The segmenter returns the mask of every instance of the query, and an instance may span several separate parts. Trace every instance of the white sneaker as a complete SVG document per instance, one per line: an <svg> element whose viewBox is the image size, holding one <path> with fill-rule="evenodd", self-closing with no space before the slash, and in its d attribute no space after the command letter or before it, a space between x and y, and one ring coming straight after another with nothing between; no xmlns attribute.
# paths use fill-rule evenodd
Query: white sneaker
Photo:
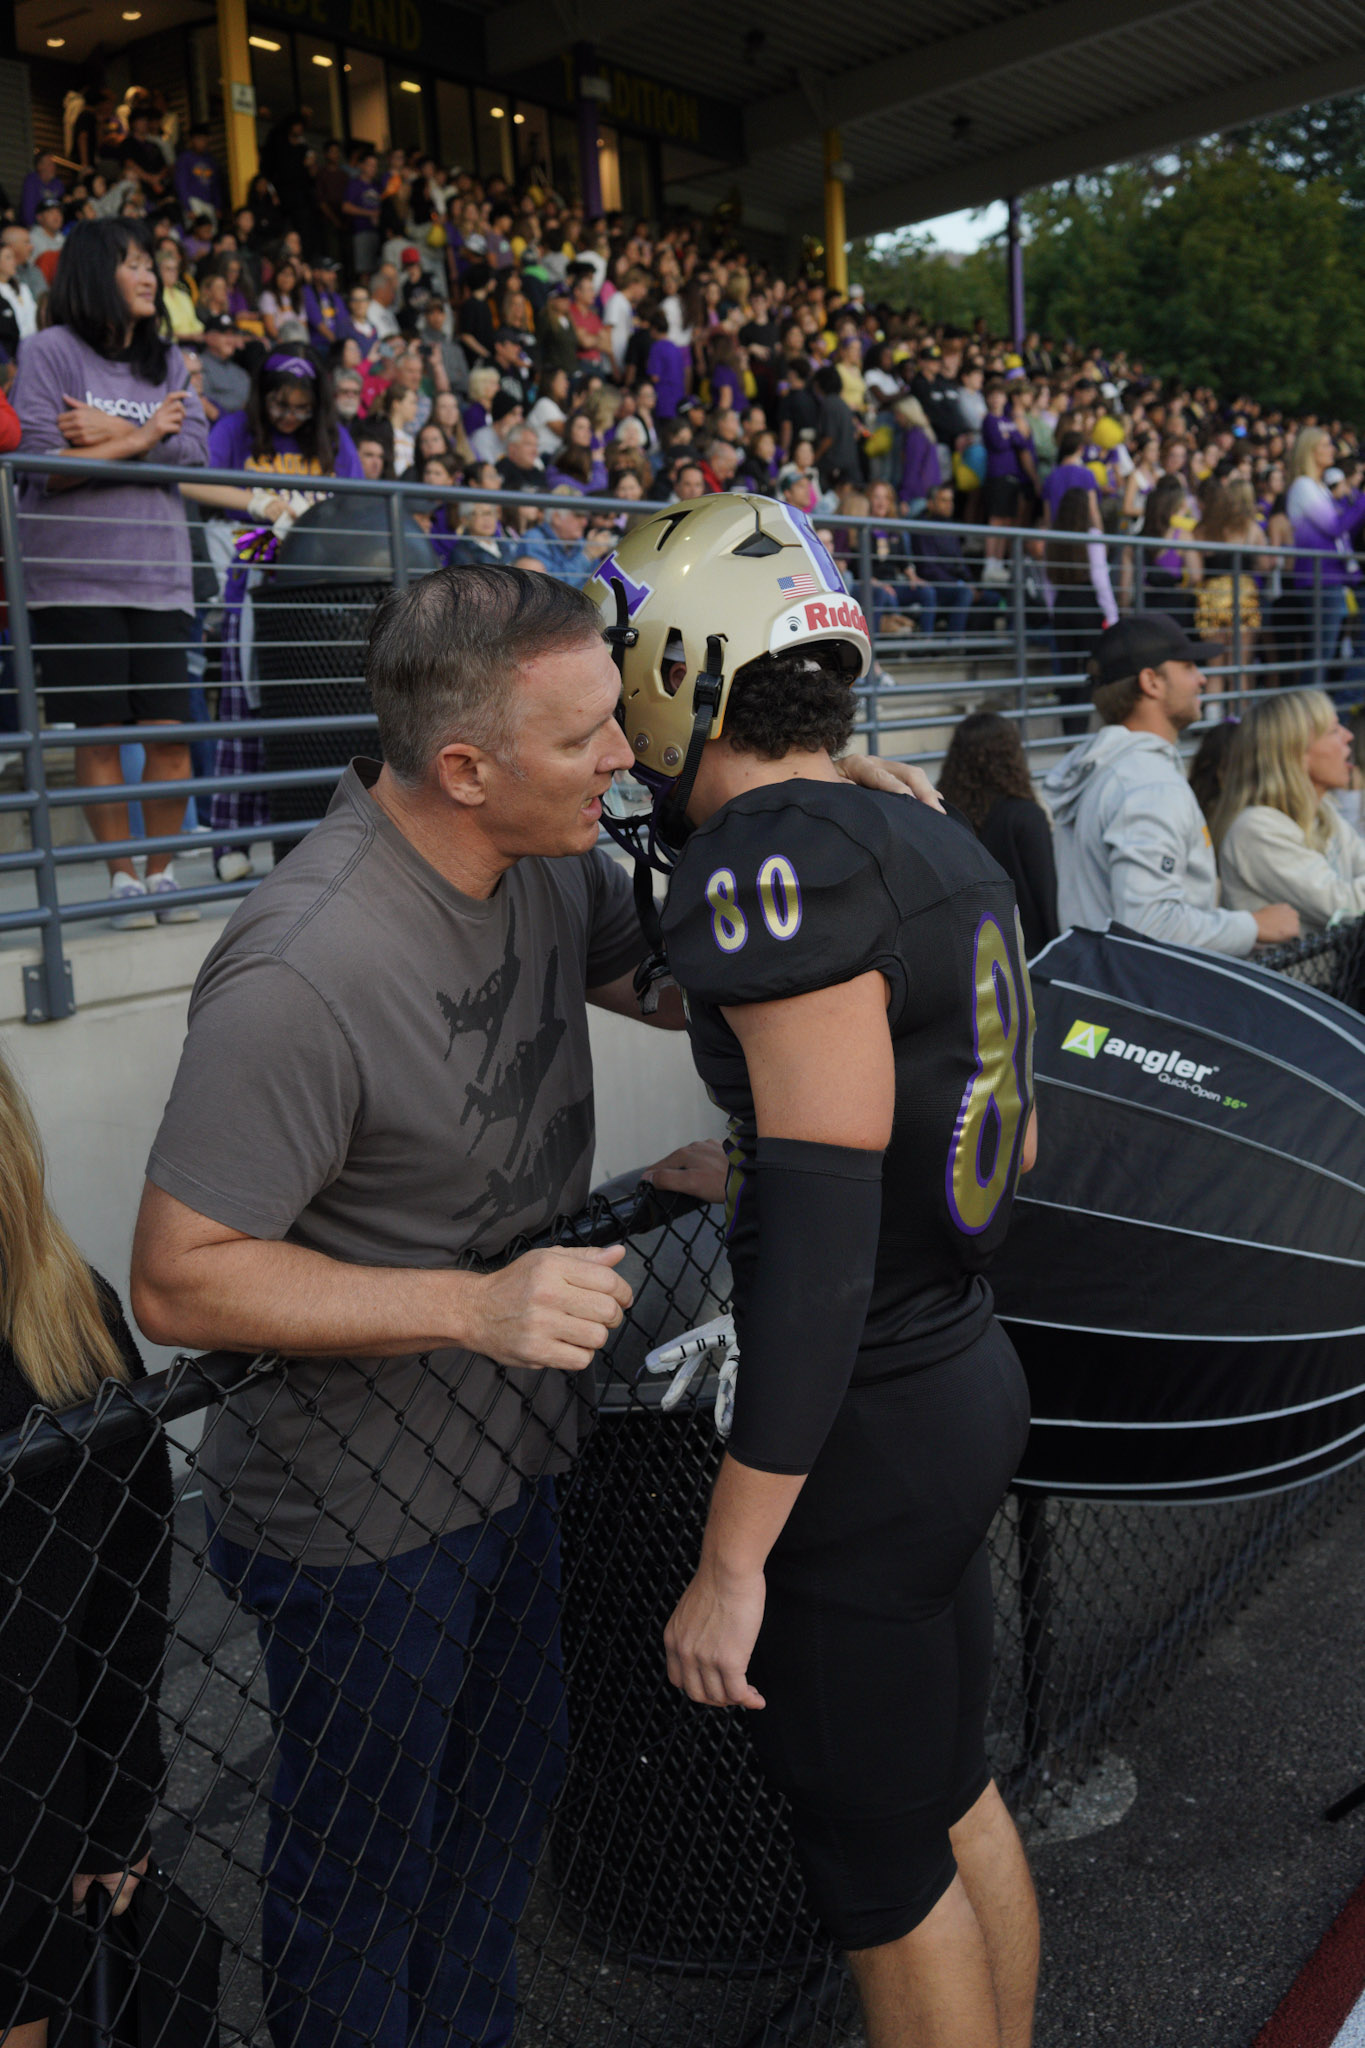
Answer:
<svg viewBox="0 0 1365 2048"><path fill-rule="evenodd" d="M1010 581L1010 572L1004 560L998 557L986 557L982 563L981 582L985 584L997 585L1006 584Z"/></svg>
<svg viewBox="0 0 1365 2048"><path fill-rule="evenodd" d="M172 868L168 867L149 878L146 884L146 894L157 901L155 916L157 923L186 923L200 921L200 911L197 905L188 905L175 901L179 894Z"/></svg>
<svg viewBox="0 0 1365 2048"><path fill-rule="evenodd" d="M215 864L218 878L222 883L232 883L245 878L253 872L251 859L245 849L235 847L224 850L218 857Z"/></svg>
<svg viewBox="0 0 1365 2048"><path fill-rule="evenodd" d="M152 928L157 921L155 913L147 901L148 893L147 885L138 877L121 870L114 875L110 894L117 900L130 903L130 909L113 917L111 921L115 929L123 930Z"/></svg>

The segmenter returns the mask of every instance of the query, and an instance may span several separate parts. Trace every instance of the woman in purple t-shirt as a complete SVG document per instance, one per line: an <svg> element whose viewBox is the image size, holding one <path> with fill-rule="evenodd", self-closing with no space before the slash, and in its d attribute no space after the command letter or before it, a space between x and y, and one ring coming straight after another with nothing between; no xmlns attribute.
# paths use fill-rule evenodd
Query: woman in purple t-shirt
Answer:
<svg viewBox="0 0 1365 2048"><path fill-rule="evenodd" d="M987 412L982 424L982 439L986 454L985 509L991 527L1003 528L1031 522L1036 510L1039 487L1033 440L1022 388L1012 392L1002 380L989 384L985 393ZM983 581L1007 581L1003 560L1007 545L1004 538L986 540Z"/></svg>
<svg viewBox="0 0 1365 2048"><path fill-rule="evenodd" d="M23 426L22 454L83 457L129 465L117 483L28 474L21 484L21 540L35 651L40 659L47 718L85 727L186 722L190 709L187 651L194 625L190 544L185 509L174 485L139 483L134 463L203 466L209 427L179 349L163 339L164 302L149 233L142 223L122 218L77 222L64 246L49 295L49 325L22 343L12 401ZM148 855L144 881L127 855L108 862L120 928L197 919L198 909L176 902L171 854ZM83 744L76 749L76 777L81 786L115 786L125 780L117 742ZM144 781L160 788L190 775L188 745L146 744ZM172 836L183 828L184 798L144 798L144 821L149 837ZM113 844L131 837L126 804L97 804L85 812L96 840Z"/></svg>
<svg viewBox="0 0 1365 2048"><path fill-rule="evenodd" d="M320 477L362 477L363 471L351 436L337 418L329 381L308 350L291 344L270 353L256 377L244 411L220 416L209 435L209 465L215 469L243 471L261 481L240 486L201 484L186 487L186 493L211 509L205 532L209 553L222 578L225 618L220 720L232 721L263 713L256 676L252 589L259 585L263 571L246 563L239 547L246 533L298 517L318 496L310 487ZM232 790L213 795L209 820L216 831L240 833L266 823L268 806L257 794ZM263 743L256 737L219 742L215 772L222 775L254 773L265 765ZM215 849L219 878L235 882L251 872L244 844L237 840ZM298 817L298 791L290 795Z"/></svg>
<svg viewBox="0 0 1365 2048"><path fill-rule="evenodd" d="M647 360L647 374L654 387L656 396L655 414L659 420L670 420L675 417L690 387L691 353L689 348L669 341L667 316L660 309L651 317L649 325L652 341Z"/></svg>

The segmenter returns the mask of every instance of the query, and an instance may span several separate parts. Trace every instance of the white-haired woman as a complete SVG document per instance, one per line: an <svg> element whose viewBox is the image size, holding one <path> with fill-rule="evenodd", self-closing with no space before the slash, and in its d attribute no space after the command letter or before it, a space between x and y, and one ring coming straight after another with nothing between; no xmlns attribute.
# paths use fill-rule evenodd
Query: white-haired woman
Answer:
<svg viewBox="0 0 1365 2048"><path fill-rule="evenodd" d="M1226 908L1254 911L1284 901L1298 912L1304 930L1323 929L1338 918L1365 915L1365 841L1345 823L1331 799L1351 786L1351 735L1324 691L1282 691L1251 706L1232 741L1221 797L1212 819Z"/></svg>
<svg viewBox="0 0 1365 2048"><path fill-rule="evenodd" d="M146 1866L151 1818L165 1773L155 1702L166 1638L171 1480L164 1442L143 1432L90 1457L78 1453L26 1479L21 1462L0 1499L0 2039L10 2048L45 2048L49 2021L65 2015L88 1968L80 1906L96 1882L110 1890L115 1914L125 1909ZM41 1145L30 1111L12 1074L0 1058L0 1432L16 1428L35 1406L59 1412L91 1398L105 1381L143 1378L143 1367L113 1291L88 1268L47 1202Z"/></svg>

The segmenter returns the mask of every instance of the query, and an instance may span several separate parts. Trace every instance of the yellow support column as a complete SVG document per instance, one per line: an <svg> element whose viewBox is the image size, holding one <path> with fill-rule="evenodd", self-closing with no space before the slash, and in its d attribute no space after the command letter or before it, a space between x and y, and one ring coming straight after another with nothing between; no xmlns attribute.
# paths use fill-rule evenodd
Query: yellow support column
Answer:
<svg viewBox="0 0 1365 2048"><path fill-rule="evenodd" d="M825 275L827 290L841 295L847 294L848 286L844 186L842 177L835 175L836 169L842 169L842 154L839 131L835 128L824 131L824 166ZM220 8L229 0L219 0Z"/></svg>
<svg viewBox="0 0 1365 2048"><path fill-rule="evenodd" d="M259 165L246 10L246 0L217 0L217 19L228 158L228 181L233 205L242 205Z"/></svg>

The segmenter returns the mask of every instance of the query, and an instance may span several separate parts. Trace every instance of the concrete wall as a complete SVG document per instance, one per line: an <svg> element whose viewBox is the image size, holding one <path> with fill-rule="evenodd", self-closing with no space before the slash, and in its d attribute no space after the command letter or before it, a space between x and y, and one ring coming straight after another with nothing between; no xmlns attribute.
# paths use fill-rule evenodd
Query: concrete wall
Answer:
<svg viewBox="0 0 1365 2048"><path fill-rule="evenodd" d="M206 916L201 924L126 933L67 931L78 1013L57 1023L29 1026L22 1023L22 965L37 957L33 948L7 947L0 953L0 1047L23 1081L44 1136L54 1204L86 1256L126 1297L131 1241L147 1156L171 1085L184 1035L188 997L198 966L219 932L223 918ZM692 1137L718 1135L724 1123L696 1080L684 1034L661 1033L601 1012L591 1012L599 1128L594 1182L645 1165ZM147 1345L144 1352L150 1368L168 1364L172 1353Z"/></svg>

